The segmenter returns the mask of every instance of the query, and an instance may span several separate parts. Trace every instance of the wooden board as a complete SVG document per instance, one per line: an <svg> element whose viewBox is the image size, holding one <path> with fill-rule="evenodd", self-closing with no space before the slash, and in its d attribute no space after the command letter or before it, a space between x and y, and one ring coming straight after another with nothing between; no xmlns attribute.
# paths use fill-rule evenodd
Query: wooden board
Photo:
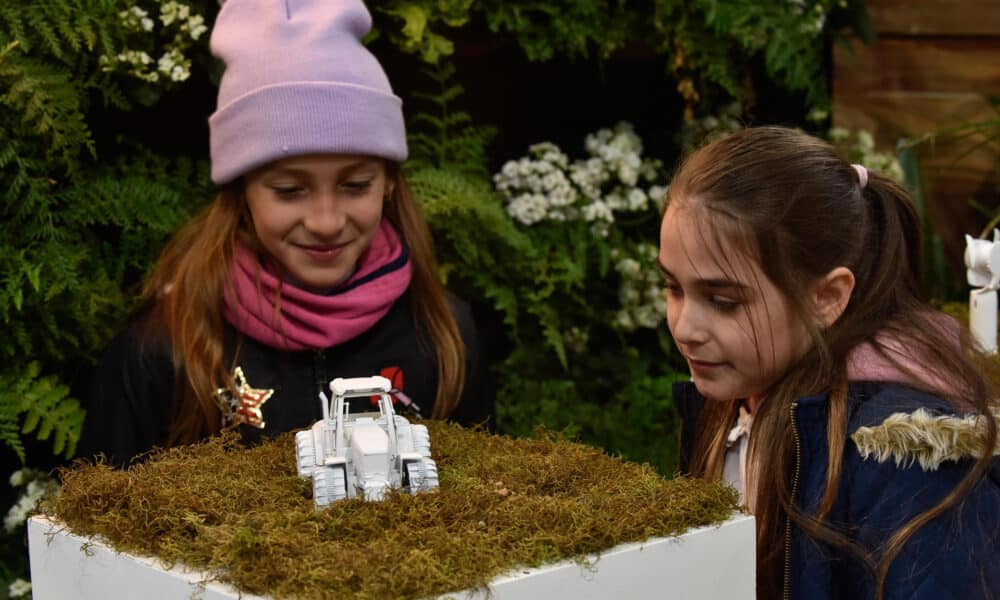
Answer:
<svg viewBox="0 0 1000 600"><path fill-rule="evenodd" d="M880 150L892 151L901 139L915 140L962 124L990 120L999 121L995 131L1000 133L1000 114L988 98L1000 96L1000 1L927 0L905 3L895 0L873 0L868 6L879 39L869 47L855 39L848 48L840 45L834 48L833 125L853 130L863 129L872 133ZM957 138L937 135L933 141L919 146L931 222L941 238L957 287L964 287L964 233L978 234L986 218L973 205L996 206L1000 200L996 170L1000 152L996 143L981 144L983 136Z"/></svg>
<svg viewBox="0 0 1000 600"><path fill-rule="evenodd" d="M989 38L973 38L957 37L937 38L905 37L881 38L869 47L856 40L848 49L839 44L834 48L834 101L850 100L853 94L870 91L921 91L973 93L988 95L1000 95L1000 36Z"/></svg>
<svg viewBox="0 0 1000 600"><path fill-rule="evenodd" d="M996 0L870 0L866 4L875 30L881 34L923 35L1000 36L1000 1Z"/></svg>

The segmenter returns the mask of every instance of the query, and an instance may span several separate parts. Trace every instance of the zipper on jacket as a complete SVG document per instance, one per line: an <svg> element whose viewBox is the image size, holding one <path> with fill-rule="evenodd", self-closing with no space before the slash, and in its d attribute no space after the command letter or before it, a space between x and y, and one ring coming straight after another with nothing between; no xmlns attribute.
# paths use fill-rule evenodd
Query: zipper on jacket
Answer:
<svg viewBox="0 0 1000 600"><path fill-rule="evenodd" d="M791 403L791 424L794 447L795 468L793 472L790 503L794 505L800 473L800 439L795 418L795 410L797 406L797 402ZM786 514L785 533L784 580L783 587L783 599L789 600L790 594L791 542L792 542L791 531L791 521L790 516Z"/></svg>
<svg viewBox="0 0 1000 600"><path fill-rule="evenodd" d="M329 397L329 390L325 389L328 383L327 378L327 374L325 354L325 350L320 349L314 353L314 377L318 392L323 394Z"/></svg>

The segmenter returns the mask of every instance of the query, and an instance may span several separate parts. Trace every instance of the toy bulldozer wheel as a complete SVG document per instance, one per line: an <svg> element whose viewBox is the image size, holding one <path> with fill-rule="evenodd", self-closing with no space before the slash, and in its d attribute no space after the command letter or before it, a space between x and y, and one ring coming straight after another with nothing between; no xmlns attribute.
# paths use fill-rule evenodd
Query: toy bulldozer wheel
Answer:
<svg viewBox="0 0 1000 600"><path fill-rule="evenodd" d="M346 469L344 465L337 465L333 466L321 466L317 468L313 476L314 503L318 506L326 506L336 501L347 497L347 482Z"/></svg>

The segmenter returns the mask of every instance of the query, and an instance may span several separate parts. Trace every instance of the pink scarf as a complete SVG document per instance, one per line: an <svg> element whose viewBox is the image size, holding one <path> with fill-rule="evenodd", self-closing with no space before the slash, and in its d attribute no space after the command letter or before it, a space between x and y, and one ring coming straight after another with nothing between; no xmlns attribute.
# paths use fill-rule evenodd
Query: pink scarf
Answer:
<svg viewBox="0 0 1000 600"><path fill-rule="evenodd" d="M231 269L233 288L225 293L225 318L242 333L270 347L294 351L325 348L340 344L354 338L369 329L385 315L410 284L412 272L408 251L390 223L384 218L370 245L360 257L354 274L330 295L312 293L285 282L261 264L256 255L244 245L237 242Z"/></svg>
<svg viewBox="0 0 1000 600"><path fill-rule="evenodd" d="M871 343L860 344L849 353L847 359L848 380L860 381L898 382L925 390L940 395L955 397L962 397L962 391L957 382L948 380L925 366L928 363L900 341L889 334L882 333L876 336L887 356L883 356ZM927 313L927 326L938 329L954 342L954 352L962 352L959 324L953 318L937 313ZM909 373L899 366L904 365L909 368Z"/></svg>

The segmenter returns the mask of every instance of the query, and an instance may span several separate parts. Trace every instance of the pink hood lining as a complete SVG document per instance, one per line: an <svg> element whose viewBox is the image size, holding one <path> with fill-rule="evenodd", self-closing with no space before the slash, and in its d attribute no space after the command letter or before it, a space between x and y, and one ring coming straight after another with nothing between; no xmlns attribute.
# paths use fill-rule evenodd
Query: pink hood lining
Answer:
<svg viewBox="0 0 1000 600"><path fill-rule="evenodd" d="M847 358L847 375L849 381L895 382L933 393L946 399L959 400L967 394L957 381L945 379L941 374L927 367L928 359L917 355L915 350L905 346L901 340L894 338L890 333L880 333L875 340L881 351L874 344L867 342L859 345L850 352ZM957 321L942 313L928 314L928 326L937 328L953 341L954 352L962 352L960 327ZM958 408L971 408L971 405L966 405Z"/></svg>

